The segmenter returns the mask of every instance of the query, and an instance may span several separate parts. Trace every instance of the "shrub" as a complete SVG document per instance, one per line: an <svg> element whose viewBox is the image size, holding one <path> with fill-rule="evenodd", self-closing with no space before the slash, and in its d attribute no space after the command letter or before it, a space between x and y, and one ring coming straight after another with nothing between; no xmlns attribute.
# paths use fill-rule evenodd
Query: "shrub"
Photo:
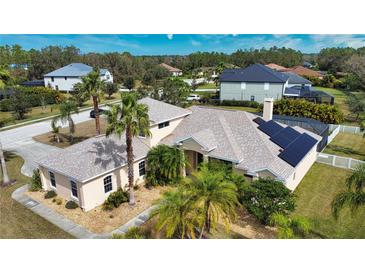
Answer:
<svg viewBox="0 0 365 274"><path fill-rule="evenodd" d="M293 116L310 118L321 121L325 123L339 124L343 121L344 117L342 113L337 106L330 105L324 104L317 104L301 99L302 100L288 99L283 99L275 102L274 106L274 110L273 110L275 114Z"/></svg>
<svg viewBox="0 0 365 274"><path fill-rule="evenodd" d="M289 189L286 188L282 182L273 179L267 178L259 178L258 180L246 185L243 191L243 195L240 197L243 203L246 207L250 213L257 217L263 224L268 224L270 216L274 213L279 213L285 215L287 215L295 209L295 203L294 196Z"/></svg>
<svg viewBox="0 0 365 274"><path fill-rule="evenodd" d="M130 227L126 233L124 234L113 234L112 237L114 239L150 239L151 237L151 233L148 231L139 227Z"/></svg>
<svg viewBox="0 0 365 274"><path fill-rule="evenodd" d="M32 191L38 191L42 189L42 185L40 175L40 173L38 169L34 169L36 170L33 170L33 174L30 183L29 190Z"/></svg>
<svg viewBox="0 0 365 274"><path fill-rule="evenodd" d="M226 106L237 106L248 107L257 108L261 105L258 102L254 101L248 101L242 100L244 101L236 100L222 100L219 104L219 105Z"/></svg>
<svg viewBox="0 0 365 274"><path fill-rule="evenodd" d="M128 200L128 194L120 188L116 191L110 194L106 200L103 205L103 209L106 210L112 210L113 208L117 208L123 203L127 202Z"/></svg>
<svg viewBox="0 0 365 274"><path fill-rule="evenodd" d="M62 203L62 199L60 198L56 198L55 201L57 205L61 205Z"/></svg>
<svg viewBox="0 0 365 274"><path fill-rule="evenodd" d="M52 191L47 191L44 196L45 199L49 199L53 198L57 196L57 193L55 191L51 190Z"/></svg>
<svg viewBox="0 0 365 274"><path fill-rule="evenodd" d="M75 202L71 200L69 201L67 201L65 205L65 208L70 209L74 209L78 208L78 204Z"/></svg>

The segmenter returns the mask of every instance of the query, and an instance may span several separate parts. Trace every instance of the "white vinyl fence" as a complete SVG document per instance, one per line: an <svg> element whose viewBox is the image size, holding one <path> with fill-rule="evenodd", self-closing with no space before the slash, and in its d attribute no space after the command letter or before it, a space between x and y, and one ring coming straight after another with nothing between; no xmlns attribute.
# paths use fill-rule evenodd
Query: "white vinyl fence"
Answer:
<svg viewBox="0 0 365 274"><path fill-rule="evenodd" d="M352 126L342 125L330 124L329 126L329 130L330 132L336 130L339 126L339 132L343 132L355 134L363 134L363 132L360 127Z"/></svg>
<svg viewBox="0 0 365 274"><path fill-rule="evenodd" d="M348 169L355 169L358 165L363 164L365 164L365 162L351 158L345 157L329 154L322 153L318 153L317 160L317 162L330 165L336 167L338 167Z"/></svg>
<svg viewBox="0 0 365 274"><path fill-rule="evenodd" d="M331 133L328 137L327 142L327 144L331 143L332 141L337 135L340 131L340 125L333 125L331 124L329 128L329 129ZM332 129L331 127L332 125Z"/></svg>

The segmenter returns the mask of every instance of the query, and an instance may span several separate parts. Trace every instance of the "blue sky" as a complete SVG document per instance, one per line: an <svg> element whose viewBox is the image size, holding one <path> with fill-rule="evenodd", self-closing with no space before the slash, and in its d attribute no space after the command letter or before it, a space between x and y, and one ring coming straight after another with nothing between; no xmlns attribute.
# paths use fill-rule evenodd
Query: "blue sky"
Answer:
<svg viewBox="0 0 365 274"><path fill-rule="evenodd" d="M204 35L198 34L138 34L134 35L130 34L126 35L108 34L72 35L62 34L52 35L44 34L4 35L0 34L0 45L9 45L18 44L27 49L35 48L39 49L49 45L58 45L62 46L73 45L79 48L83 53L92 52L120 52L127 51L135 55L187 54L198 51L216 51L230 53L240 49L260 48L264 47L268 48L273 46L294 48L305 53L315 53L326 47L344 47L349 46L357 48L365 45L365 34L357 35L309 35L297 34L289 35L279 34L275 35L263 34L240 34L220 35L208 34Z"/></svg>

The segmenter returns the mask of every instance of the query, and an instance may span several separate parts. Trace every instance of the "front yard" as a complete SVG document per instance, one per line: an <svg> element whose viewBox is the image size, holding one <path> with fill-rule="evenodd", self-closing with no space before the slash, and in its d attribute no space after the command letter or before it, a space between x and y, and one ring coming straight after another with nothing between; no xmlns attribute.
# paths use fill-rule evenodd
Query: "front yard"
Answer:
<svg viewBox="0 0 365 274"><path fill-rule="evenodd" d="M13 154L6 153L8 173L11 179L16 179L17 183L8 187L0 187L0 215L1 219L0 226L0 238L5 239L13 239L17 238L24 239L30 239L34 238L39 239L43 238L54 239L72 238L72 236L47 221L22 205L12 199L11 196L12 192L21 186L28 183L29 178L20 173L20 169L24 162L22 158ZM2 176L1 168L0 170L0 175Z"/></svg>
<svg viewBox="0 0 365 274"><path fill-rule="evenodd" d="M360 160L365 161L365 138L360 135L348 133L344 133L340 132L329 145L325 148L324 153L333 154L341 156L348 157Z"/></svg>
<svg viewBox="0 0 365 274"><path fill-rule="evenodd" d="M159 198L161 194L169 189L168 187L155 187L150 190L142 186L135 192L136 206L130 207L127 202L122 204L117 208L110 211L103 210L101 205L87 212L82 211L80 208L72 209L65 209L65 200L61 199L63 204L58 204L51 199L45 199L44 196L45 192L42 191L38 192L27 192L27 195L33 199L43 204L67 218L91 231L89 232L100 233L106 233L114 230L132 219L145 210L152 206L153 201Z"/></svg>
<svg viewBox="0 0 365 274"><path fill-rule="evenodd" d="M59 134L60 141L58 144L54 137L53 133L49 132L33 137L34 140L48 145L53 145L62 148L64 148L77 143L85 140L92 137L96 136L95 121L94 119L87 121L76 124L74 138L73 142L70 142L69 137L69 127L61 128ZM105 134L106 128L106 121L100 116L100 124L101 134Z"/></svg>
<svg viewBox="0 0 365 274"><path fill-rule="evenodd" d="M335 195L345 189L345 179L351 174L351 170L337 168L323 164L315 163L306 175L295 191L297 198L297 206L294 215L298 215L306 217L311 221L314 231L323 237L328 238L365 238L365 208L361 208L355 216L352 217L348 209L344 209L336 222L331 213L331 203Z"/></svg>

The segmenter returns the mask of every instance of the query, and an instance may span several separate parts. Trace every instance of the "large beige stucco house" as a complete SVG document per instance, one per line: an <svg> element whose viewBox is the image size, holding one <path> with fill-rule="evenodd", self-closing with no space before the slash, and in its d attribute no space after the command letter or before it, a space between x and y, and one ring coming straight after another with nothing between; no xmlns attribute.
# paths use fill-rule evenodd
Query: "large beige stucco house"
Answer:
<svg viewBox="0 0 365 274"><path fill-rule="evenodd" d="M261 177L271 177L282 181L289 189L294 190L316 159L316 147L321 137L298 127L291 128L272 121L272 114L273 100L265 100L263 118L246 112L194 106L189 109L184 109L159 101L148 98L143 98L139 102L148 105L152 137L139 136L133 139L135 161L134 165L135 185L143 182L146 169L146 157L150 148L159 144L176 145L183 149L189 164L186 170L188 175L195 169L200 162L216 159L231 163L234 169L250 179ZM102 204L109 194L121 187L126 188L128 183L125 139L120 139L114 136L108 137L101 135L84 141L52 154L38 161L42 183L44 190L54 190L63 198L76 201L83 210L87 211Z"/></svg>

